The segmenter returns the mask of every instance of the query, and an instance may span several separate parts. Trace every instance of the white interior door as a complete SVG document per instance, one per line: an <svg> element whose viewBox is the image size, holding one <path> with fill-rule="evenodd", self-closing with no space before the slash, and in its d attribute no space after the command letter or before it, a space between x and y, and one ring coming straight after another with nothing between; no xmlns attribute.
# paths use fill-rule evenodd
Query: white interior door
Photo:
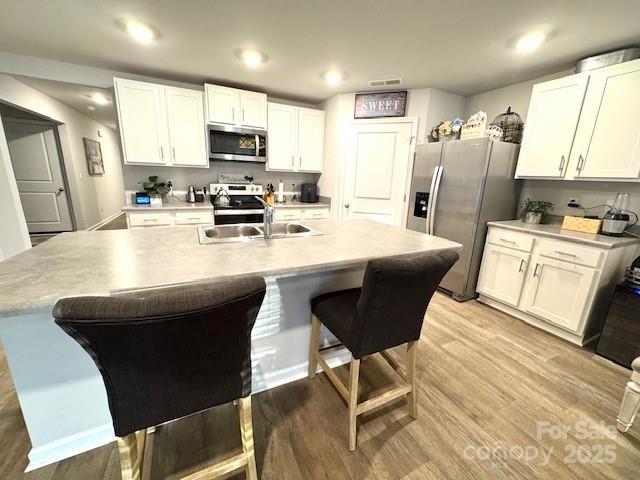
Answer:
<svg viewBox="0 0 640 480"><path fill-rule="evenodd" d="M175 165L188 166L209 167L209 161L206 150L206 145L203 96L202 92L185 89L173 88L166 88L166 105L171 151L171 163Z"/></svg>
<svg viewBox="0 0 640 480"><path fill-rule="evenodd" d="M71 231L73 227L72 220L59 153L57 140L53 128L45 125L12 123L6 120L5 130L12 164L27 225L30 233L41 233Z"/></svg>
<svg viewBox="0 0 640 480"><path fill-rule="evenodd" d="M581 110L587 84L589 77L587 73L582 73L535 85L533 89L526 121L522 145L519 156L516 173L516 177L563 177L567 169L569 157Z"/></svg>
<svg viewBox="0 0 640 480"><path fill-rule="evenodd" d="M367 218L398 226L402 225L406 193L413 127L412 122L394 123L365 123L353 125L350 129L347 144L343 200L343 218Z"/></svg>

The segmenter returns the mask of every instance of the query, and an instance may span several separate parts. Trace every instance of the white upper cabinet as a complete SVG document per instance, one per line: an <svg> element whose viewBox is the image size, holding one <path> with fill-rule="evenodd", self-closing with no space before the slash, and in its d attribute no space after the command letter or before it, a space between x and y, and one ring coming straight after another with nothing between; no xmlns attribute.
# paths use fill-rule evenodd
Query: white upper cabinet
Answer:
<svg viewBox="0 0 640 480"><path fill-rule="evenodd" d="M568 179L636 181L640 179L640 124L637 120L640 116L640 59L535 85L533 89L516 175L520 178L557 178Z"/></svg>
<svg viewBox="0 0 640 480"><path fill-rule="evenodd" d="M164 116L161 87L157 85L146 83L115 78L114 81L119 125L125 164L155 164L162 165L166 164L169 158L168 146L166 136L166 125L163 120Z"/></svg>
<svg viewBox="0 0 640 480"><path fill-rule="evenodd" d="M171 163L176 166L196 166L209 167L209 161L206 150L205 123L203 105L203 92L174 88L166 88L166 104L169 138L171 149Z"/></svg>
<svg viewBox="0 0 640 480"><path fill-rule="evenodd" d="M240 98L240 94L239 90L231 88L213 85L205 84L207 119L208 123L216 123L234 125L238 123L238 119Z"/></svg>
<svg viewBox="0 0 640 480"><path fill-rule="evenodd" d="M240 91L240 124L243 126L265 129L267 128L267 99L266 94L246 91Z"/></svg>
<svg viewBox="0 0 640 480"><path fill-rule="evenodd" d="M268 170L277 170L288 171L293 169L296 155L296 107L271 103L268 104L268 119L269 123L268 136Z"/></svg>
<svg viewBox="0 0 640 480"><path fill-rule="evenodd" d="M118 116L125 164L161 165L170 166L209 167L206 147L203 93L198 91L123 79L114 78Z"/></svg>
<svg viewBox="0 0 640 480"><path fill-rule="evenodd" d="M207 123L224 124L245 127L267 129L267 98L266 94L242 90L210 84L205 84Z"/></svg>
<svg viewBox="0 0 640 480"><path fill-rule="evenodd" d="M324 149L324 131L325 111L268 103L268 153L267 170L287 171L322 172Z"/></svg>
<svg viewBox="0 0 640 480"><path fill-rule="evenodd" d="M640 171L640 61L634 61L592 72L581 115L572 152L572 165L576 168L570 172L577 178L586 178L638 179Z"/></svg>
<svg viewBox="0 0 640 480"><path fill-rule="evenodd" d="M555 177L560 178L565 175L589 77L587 73L583 73L535 85L533 88L515 177Z"/></svg>
<svg viewBox="0 0 640 480"><path fill-rule="evenodd" d="M303 108L298 108L298 170L308 172L322 172L324 149L324 135L325 113L324 111Z"/></svg>

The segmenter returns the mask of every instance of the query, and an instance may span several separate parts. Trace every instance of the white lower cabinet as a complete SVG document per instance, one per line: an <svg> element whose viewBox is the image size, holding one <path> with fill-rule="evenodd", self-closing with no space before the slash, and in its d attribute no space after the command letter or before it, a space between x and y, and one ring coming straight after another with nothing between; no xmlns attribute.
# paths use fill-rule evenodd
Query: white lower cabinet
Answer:
<svg viewBox="0 0 640 480"><path fill-rule="evenodd" d="M477 287L480 301L502 310L581 346L598 335L598 323L606 313L613 289L623 276L625 268L633 258L636 246L630 245L617 248L607 248L581 244L570 240L551 238L533 233L522 233L490 225Z"/></svg>
<svg viewBox="0 0 640 480"><path fill-rule="evenodd" d="M484 252L482 268L480 273L479 282L479 286L485 294L513 306L517 306L520 300L523 288L530 255L520 252L516 250L495 245L487 244Z"/></svg>
<svg viewBox="0 0 640 480"><path fill-rule="evenodd" d="M185 225L213 224L213 209L199 210L175 210L167 209L167 211L137 212L126 211L127 224L129 228L140 228L164 226Z"/></svg>
<svg viewBox="0 0 640 480"><path fill-rule="evenodd" d="M319 219L328 219L330 213L328 207L298 208L278 208L276 207L274 211L274 221L306 220Z"/></svg>
<svg viewBox="0 0 640 480"><path fill-rule="evenodd" d="M571 331L578 332L585 315L590 299L594 294L595 281L599 272L594 268L585 267L568 262L545 258L538 255L532 263L532 273L527 284L527 290L523 300L523 307L527 312L540 317L560 327L565 328Z"/></svg>

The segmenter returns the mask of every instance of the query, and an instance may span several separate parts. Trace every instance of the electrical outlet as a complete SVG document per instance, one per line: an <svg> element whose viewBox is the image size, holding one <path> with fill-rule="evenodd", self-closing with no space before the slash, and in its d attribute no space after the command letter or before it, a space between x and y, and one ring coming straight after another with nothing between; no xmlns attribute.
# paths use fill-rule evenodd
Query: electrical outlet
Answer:
<svg viewBox="0 0 640 480"><path fill-rule="evenodd" d="M570 207L575 208L580 206L580 202L579 198L575 197L570 197L567 206Z"/></svg>
<svg viewBox="0 0 640 480"><path fill-rule="evenodd" d="M167 186L171 188L173 187L173 183L172 179L167 179Z"/></svg>

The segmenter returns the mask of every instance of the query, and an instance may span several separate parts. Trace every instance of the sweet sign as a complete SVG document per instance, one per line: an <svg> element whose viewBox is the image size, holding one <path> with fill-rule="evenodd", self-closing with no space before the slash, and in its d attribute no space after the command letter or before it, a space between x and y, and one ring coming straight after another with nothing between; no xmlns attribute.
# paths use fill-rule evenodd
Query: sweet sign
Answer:
<svg viewBox="0 0 640 480"><path fill-rule="evenodd" d="M407 95L407 91L399 91L395 92L384 92L356 94L355 105L354 118L358 119L367 118L390 117L403 117L405 114Z"/></svg>

